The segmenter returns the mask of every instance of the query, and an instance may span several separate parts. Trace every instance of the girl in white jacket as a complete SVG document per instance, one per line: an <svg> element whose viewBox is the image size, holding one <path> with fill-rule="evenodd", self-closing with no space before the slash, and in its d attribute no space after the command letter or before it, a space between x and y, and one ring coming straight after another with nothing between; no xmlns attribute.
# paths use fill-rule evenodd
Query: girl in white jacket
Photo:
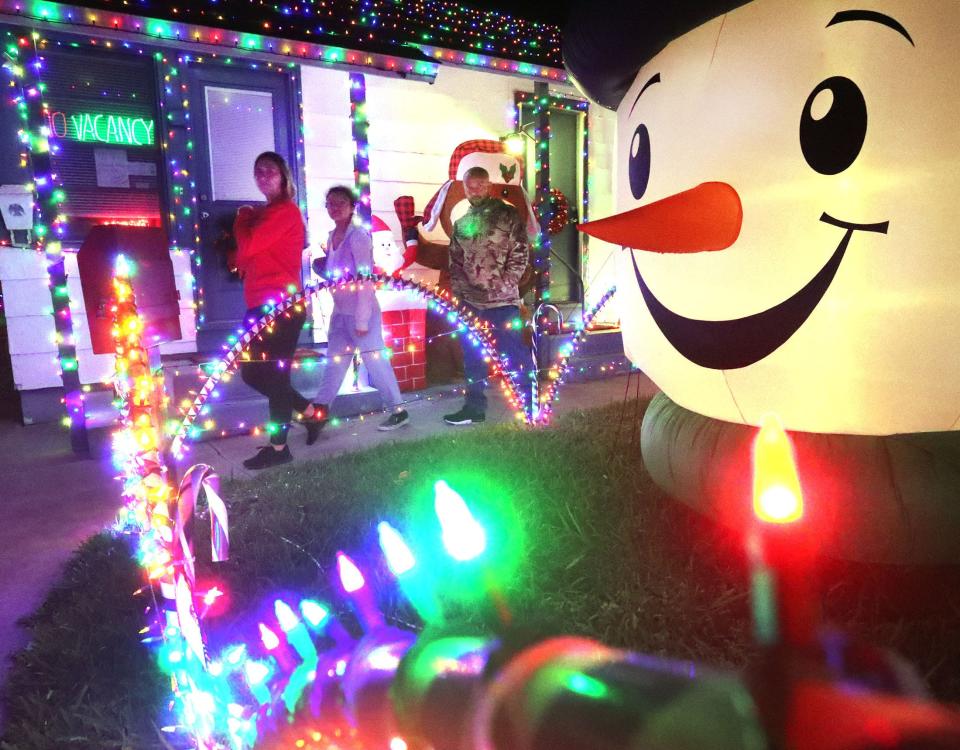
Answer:
<svg viewBox="0 0 960 750"><path fill-rule="evenodd" d="M377 429L394 430L409 424L409 415L403 408L398 384L390 362L383 354L385 347L382 335L381 314L372 282L352 288L345 287L333 289L334 307L328 330L327 361L316 400L326 416L349 367L355 350L359 350L372 384L379 392L392 413ZM315 270L326 279L373 272L373 254L371 234L352 220L356 201L353 192L345 186L333 186L326 194L326 208L336 227L328 236L326 257L315 262Z"/></svg>

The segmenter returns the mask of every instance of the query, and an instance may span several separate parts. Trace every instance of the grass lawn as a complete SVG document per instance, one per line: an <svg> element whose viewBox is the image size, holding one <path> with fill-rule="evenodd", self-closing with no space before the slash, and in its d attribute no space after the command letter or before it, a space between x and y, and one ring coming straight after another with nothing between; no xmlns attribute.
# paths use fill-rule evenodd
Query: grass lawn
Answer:
<svg viewBox="0 0 960 750"><path fill-rule="evenodd" d="M722 666L741 667L751 654L746 571L738 540L663 496L643 470L633 425L644 405L630 402L568 416L546 431L500 425L460 430L419 442L385 443L368 451L267 472L251 481L226 483L222 493L230 507L231 560L215 566L200 560L200 581L217 583L228 591L228 611L209 619L214 643L251 637L258 608L269 606L273 593L288 590L329 600L335 551L346 550L377 579L383 574L375 562L375 525L384 518L412 538L412 544L436 575L447 619L483 628L495 619L483 586L456 583L443 564L431 562L436 544L430 518L433 482L443 478L459 491L487 526L492 550L503 551L490 565L516 621L551 631L586 634L615 646ZM139 574L122 552L124 544L100 536L81 549L61 585L32 620L33 644L16 660L6 695L9 718L4 750L40 747L160 747L155 728L166 687L137 641L144 601L129 594L139 586ZM874 642L895 648L914 663L940 699L960 701L960 612L956 572L880 569L831 563L825 573L825 610L835 623ZM412 617L391 586L380 583L381 610L406 622Z"/></svg>

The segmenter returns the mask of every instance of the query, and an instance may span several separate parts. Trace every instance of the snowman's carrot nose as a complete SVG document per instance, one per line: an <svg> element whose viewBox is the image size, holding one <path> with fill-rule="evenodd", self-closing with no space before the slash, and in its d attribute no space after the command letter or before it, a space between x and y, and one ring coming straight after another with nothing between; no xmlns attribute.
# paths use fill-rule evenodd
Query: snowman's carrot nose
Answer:
<svg viewBox="0 0 960 750"><path fill-rule="evenodd" d="M707 182L696 187L616 215L579 225L579 229L589 235L605 241L639 250L663 253L686 253L722 250L735 243L741 228L743 215L741 202L735 189L728 184L720 182Z"/></svg>

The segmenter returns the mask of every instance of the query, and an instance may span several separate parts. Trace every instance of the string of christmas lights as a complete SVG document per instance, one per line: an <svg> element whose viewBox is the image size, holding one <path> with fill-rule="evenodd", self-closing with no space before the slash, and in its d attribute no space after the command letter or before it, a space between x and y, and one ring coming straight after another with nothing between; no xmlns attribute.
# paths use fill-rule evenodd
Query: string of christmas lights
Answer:
<svg viewBox="0 0 960 750"><path fill-rule="evenodd" d="M364 74L358 73L350 73L349 78L351 131L354 147L354 179L357 202L356 211L363 227L370 233L372 218L370 183L369 144L368 136L369 124L366 114L366 91Z"/></svg>
<svg viewBox="0 0 960 750"><path fill-rule="evenodd" d="M170 677L177 723L162 727L164 733L188 735L199 749L216 750L248 750L266 735L277 735L297 748L362 748L356 727L342 711L343 679L354 659L362 667L370 657L358 649L358 640L335 620L331 606L308 598L292 604L281 598L273 601L272 616L260 622L250 640L225 647L215 659L209 657L204 616L224 593L218 587L199 592L194 565L191 521L201 492L205 493L211 516L212 560L227 558L227 509L218 494L216 478L206 465L191 468L175 492L163 455L161 423L166 403L162 373L152 366L142 340L144 325L136 310L130 278L134 268L120 255L113 280L114 298L115 383L121 419L113 438L114 461L122 476L125 506L118 519L118 529L137 537L137 558L145 572L148 584L135 593L152 595L151 620L141 632L145 643L157 644L160 669ZM464 561L464 538L473 555L483 552L483 532L459 496L438 484L437 512L444 529L444 542ZM363 571L342 552L337 559L339 589L365 632L382 632L387 625L374 604ZM410 581L416 562L397 531L384 522L380 526L381 547L388 566L398 580ZM420 607L424 621L436 615L436 607ZM293 725L288 723L300 711L306 713L306 719ZM402 639L408 648L415 636L407 631ZM414 606L426 599L411 595ZM331 690L339 695L331 701Z"/></svg>
<svg viewBox="0 0 960 750"><path fill-rule="evenodd" d="M173 44L180 48L199 46L243 51L246 56L268 59L280 57L295 58L305 62L336 66L366 67L403 75L415 75L431 81L436 75L437 64L423 58L419 51L405 50L400 46L390 46L390 52L385 52L370 42L360 49L345 49L340 38L335 45L314 43L308 34L304 39L277 37L255 24L252 31L244 31L251 23L235 19L228 23L223 15L204 19L220 27L181 22L181 18L199 9L193 3L182 10L172 8L166 3L157 3L149 15L133 15L125 2L122 11L112 9L112 3L83 3L97 6L101 9L51 2L25 2L21 0L0 0L0 13L19 16L44 25L97 29L105 36L142 37L158 44ZM103 46L112 46L108 39Z"/></svg>
<svg viewBox="0 0 960 750"><path fill-rule="evenodd" d="M4 30L4 68L11 77L12 99L23 125L18 135L26 148L26 163L33 177L32 188L36 198L34 213L33 239L35 250L44 254L52 303L58 368L63 385L66 414L63 421L70 428L71 444L75 454L89 454L89 447L86 429L85 396L81 385L62 241L66 227L66 217L60 212L66 196L53 169L51 155L57 148L50 125L50 109L46 100L46 87L42 80L44 43L38 33L18 37L8 30ZM28 55L29 59L21 62L21 53Z"/></svg>
<svg viewBox="0 0 960 750"><path fill-rule="evenodd" d="M616 287L611 287L597 302L583 318L574 333L572 339L561 347L558 362L549 369L550 384L541 396L540 407L536 416L537 423L542 424L549 423L552 413L553 402L557 399L559 390L570 367L570 361L582 344L595 318L616 292Z"/></svg>
<svg viewBox="0 0 960 750"><path fill-rule="evenodd" d="M496 71L556 81L567 81L560 54L560 29L556 25L527 21L505 13L473 9L445 0L432 0L399 4L390 0L330 0L271 6L259 0L206 0L181 6L141 0L140 14L133 11L128 2L90 1L73 4L0 0L0 11L46 25L96 29L113 36L147 37L159 44L175 44L181 48L197 45L239 50L267 59L274 56L297 58L302 61L336 66L366 67L402 75L414 75L433 81L440 63L492 69Z"/></svg>
<svg viewBox="0 0 960 750"><path fill-rule="evenodd" d="M471 311L466 308L447 290L431 289L419 283L397 277L378 274L363 274L356 277L345 275L310 285L284 298L273 307L266 310L261 318L244 331L229 337L226 344L229 348L224 357L215 365L192 403L185 407L183 419L175 431L171 444L171 452L178 460L184 454L186 439L199 437L201 431L193 422L203 413L208 399L220 381L231 374L241 362L254 338L269 334L277 316L288 315L292 307L300 311L303 305L324 290L347 287L354 291L359 284L373 283L378 290L385 288L397 291L413 291L425 298L430 307L458 326L460 332L470 344L479 347L486 361L491 365L494 375L500 375L500 387L519 421L530 421L529 406L509 370L501 360L494 341L486 329Z"/></svg>
<svg viewBox="0 0 960 750"><path fill-rule="evenodd" d="M204 302L200 286L197 281L202 260L198 250L200 246L200 229L197 213L197 190L194 175L195 163L190 114L189 88L186 75L189 56L179 55L174 63L159 51L153 55L161 70L162 82L159 100L161 118L164 125L160 142L168 170L167 186L169 210L166 224L171 252L177 255L185 253L189 256L191 271L188 281L191 289L197 327L204 322Z"/></svg>
<svg viewBox="0 0 960 750"><path fill-rule="evenodd" d="M578 137L582 139L581 200L579 215L573 218L578 223L587 222L589 215L589 188L590 184L589 165L589 101L574 99L547 93L548 102L544 102L549 108L575 112L584 114L578 125ZM514 123L514 131L519 132L522 126L521 117L521 104L528 103L537 104L537 99L544 95L522 91L515 94L515 107L513 111ZM579 239L580 245L581 265L585 268L589 267L589 236L581 233ZM563 227L557 227L554 221L556 231Z"/></svg>
<svg viewBox="0 0 960 750"><path fill-rule="evenodd" d="M321 291L341 285L354 285L358 283L375 283L378 289L385 287L415 291L427 299L430 306L456 324L458 334L466 336L472 345L480 346L485 358L492 364L494 377L499 377L499 383L517 419L529 424L546 425L551 418L552 404L557 398L571 361L591 328L595 317L615 293L615 287L607 291L574 330L571 341L562 347L558 361L547 369L551 384L544 393L530 401L523 397L519 384L523 373L513 370L499 358L495 340L485 328L446 291L438 293L419 284L398 278L379 275L365 275L356 279L350 277L322 282L315 286L309 286L283 300L277 306L267 310L262 318L246 330L230 336L224 346L229 348L221 360L202 369L206 379L192 401L186 398L181 405L181 422L170 430L174 435L171 446L171 453L179 459L186 452L186 440L196 441L217 426L212 419L196 425L197 418L209 416L209 399L217 393L217 387L222 380L229 380L236 369L248 356L247 351L252 341L270 333L277 316L289 314L291 308L299 310ZM601 366L601 370L620 371L623 363L613 362ZM290 362L278 360L278 366L294 366ZM236 431L246 430L247 426L241 422ZM272 427L268 423L265 428L268 433Z"/></svg>
<svg viewBox="0 0 960 750"><path fill-rule="evenodd" d="M541 305L550 300L550 260L551 242L549 228L552 219L553 209L549 199L550 189L550 153L549 149L550 129L550 99L547 83L538 82L534 86L534 94L532 115L534 126L534 171L536 179L534 204L540 227L540 231L534 243L534 268L536 275L534 294L534 335L539 338L541 326L539 316Z"/></svg>
<svg viewBox="0 0 960 750"><path fill-rule="evenodd" d="M184 33L194 25L238 32L243 46L255 39L263 45L285 38L291 41L339 47L355 47L377 53L411 56L407 50L425 45L482 56L497 56L526 62L531 65L562 68L559 27L553 24L527 20L505 12L472 8L449 0L416 0L400 4L391 0L334 0L275 3L258 0L208 0L204 2L179 4L146 0L139 0L137 10L150 17L151 24L144 27L145 33L171 35L180 34L183 39L194 39L194 34ZM50 20L83 22L108 27L122 27L122 15L134 13L129 3L106 0L93 0L70 5L46 2L31 10L24 2L17 3L24 12L32 12Z"/></svg>
<svg viewBox="0 0 960 750"><path fill-rule="evenodd" d="M269 424L251 424L242 420L228 425L211 417L212 411L201 412L206 417L198 430L191 429L192 440L250 435L255 437L269 432ZM632 364L625 355L590 364L568 365L567 372L564 383L574 382L627 373L634 369ZM447 389L418 393L412 398L402 400L398 406L408 406L415 403L454 399L463 399L466 390L461 386L455 386ZM352 416L331 417L326 430L334 430L339 428L348 429L356 423L363 423L371 418L382 419L382 409L372 409ZM559 392L553 396L554 403L559 399ZM190 391L191 396L195 396L197 391ZM485 382L490 383L490 378L486 378Z"/></svg>
<svg viewBox="0 0 960 750"><path fill-rule="evenodd" d="M160 667L170 676L173 693L187 715L195 717L194 731L202 736L206 720L202 688L209 675L203 629L195 605L195 579L192 573L192 543L187 537L179 499L172 485L162 449L162 418L166 405L162 372L152 366L142 340L144 325L136 310L130 278L134 270L123 256L118 256L113 281L114 298L111 310L114 320L113 333L116 348L115 378L120 424L113 436L113 460L122 477L124 506L118 517L117 531L135 535L137 560L146 572L147 584L136 593L148 592L152 599L148 612L153 612L153 620L140 632L145 643L160 643ZM222 547L212 557L222 559L226 550Z"/></svg>

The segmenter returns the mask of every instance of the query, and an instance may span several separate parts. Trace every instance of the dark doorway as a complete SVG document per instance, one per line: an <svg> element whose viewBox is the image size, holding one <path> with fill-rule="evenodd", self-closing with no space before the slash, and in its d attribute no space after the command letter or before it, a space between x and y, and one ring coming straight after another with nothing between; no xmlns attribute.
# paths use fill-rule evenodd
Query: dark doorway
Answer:
<svg viewBox="0 0 960 750"><path fill-rule="evenodd" d="M583 166L583 128L586 112L559 107L551 107L549 149L551 189L560 189L568 204L570 221L576 220L578 207L582 204ZM572 222L568 223L560 232L551 235L550 297L552 302L581 302L583 298L581 259L581 236ZM536 176L533 167L535 160L533 134L535 127L533 116L533 103L529 101L517 101L520 128L532 138L525 138L526 152L525 188L530 196L534 196Z"/></svg>
<svg viewBox="0 0 960 750"><path fill-rule="evenodd" d="M301 183L294 147L295 126L300 120L294 106L294 94L289 76L281 73L204 64L190 67L191 95L196 104L192 107L194 148L197 156L197 208L200 230L200 267L196 270L201 303L198 319L197 344L199 352L218 351L225 338L239 327L245 308L240 277L229 269L228 254L233 248L232 224L238 208L246 204L255 205L264 201L253 180L253 166L256 155L267 150L277 151L289 162L297 184Z"/></svg>

